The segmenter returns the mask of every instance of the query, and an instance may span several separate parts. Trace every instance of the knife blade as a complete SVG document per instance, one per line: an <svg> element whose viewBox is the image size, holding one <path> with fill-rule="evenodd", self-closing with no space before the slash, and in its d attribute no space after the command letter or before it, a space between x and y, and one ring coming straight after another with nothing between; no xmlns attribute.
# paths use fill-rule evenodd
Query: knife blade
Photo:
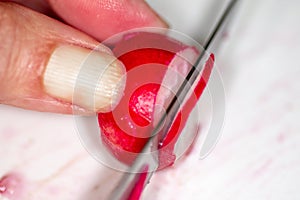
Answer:
<svg viewBox="0 0 300 200"><path fill-rule="evenodd" d="M203 61L205 58L205 53L208 52L214 51L214 49L218 44L224 28L238 0L231 0L223 12L221 16L212 30L203 46L204 51L201 52L194 65L189 72L177 91L166 110L162 115L159 121L155 127L151 131L151 135L149 139L145 145L143 149L139 154L132 165L127 172L125 172L123 176L119 182L116 188L113 190L109 199L118 200L139 199L140 192L134 193L134 188L137 187L140 179L143 178L142 187L144 187L150 180L154 172L157 170L159 161L158 158L158 152L159 140L156 133L161 131L163 138L165 137L176 115L180 108L180 106L184 101L185 97L186 97L195 81L201 72L204 64Z"/></svg>

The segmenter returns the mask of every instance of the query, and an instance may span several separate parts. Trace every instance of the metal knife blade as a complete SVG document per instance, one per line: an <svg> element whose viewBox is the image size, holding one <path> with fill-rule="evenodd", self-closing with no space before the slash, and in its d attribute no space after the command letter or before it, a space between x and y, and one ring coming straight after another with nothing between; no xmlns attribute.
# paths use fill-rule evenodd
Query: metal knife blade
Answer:
<svg viewBox="0 0 300 200"><path fill-rule="evenodd" d="M159 142L157 136L157 132L162 130L164 137L170 127L175 116L179 109L181 104L184 100L190 89L190 85L192 85L200 74L203 67L203 60L205 57L205 51L210 51L218 44L218 40L222 34L222 31L229 17L238 1L239 0L231 0L224 11L211 32L211 33L203 46L204 50L201 53L197 59L194 65L189 72L186 78L181 85L176 93L176 94L167 108L166 112L162 116L158 123L151 132L151 136L141 152L136 159L133 164L126 173L125 173L115 189L113 190L109 199L116 200L125 200L129 199L132 191L136 184L141 173L147 173L147 177L145 183L149 182L152 175L158 167L158 151L153 150L157 150Z"/></svg>

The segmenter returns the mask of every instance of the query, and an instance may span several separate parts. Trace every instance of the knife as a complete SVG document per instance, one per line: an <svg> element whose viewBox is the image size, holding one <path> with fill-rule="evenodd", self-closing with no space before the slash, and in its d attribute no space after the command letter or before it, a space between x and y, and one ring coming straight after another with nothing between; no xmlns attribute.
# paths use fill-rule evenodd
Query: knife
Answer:
<svg viewBox="0 0 300 200"><path fill-rule="evenodd" d="M154 172L157 170L159 161L158 158L158 151L159 141L156 132L162 132L163 138L165 137L180 107L191 88L201 71L203 67L203 61L205 58L205 53L214 51L217 46L218 45L224 29L238 1L239 0L231 0L220 17L203 46L204 51L201 52L194 65L179 88L166 110L162 115L158 123L151 132L151 136L145 145L143 149L139 154L130 168L124 174L117 186L112 192L109 199L116 200L128 200L139 199L143 189L149 182Z"/></svg>

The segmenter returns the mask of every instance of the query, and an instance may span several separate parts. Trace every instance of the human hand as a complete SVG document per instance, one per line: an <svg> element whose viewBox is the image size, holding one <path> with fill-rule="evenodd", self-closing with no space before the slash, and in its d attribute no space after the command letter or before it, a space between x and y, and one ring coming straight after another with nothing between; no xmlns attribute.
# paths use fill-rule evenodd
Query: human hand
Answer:
<svg viewBox="0 0 300 200"><path fill-rule="evenodd" d="M120 80L125 71L123 65L113 55L109 48L99 44L99 41L119 32L133 28L147 26L167 27L165 23L150 9L144 1L112 0L66 0L62 1L52 0L45 1L37 0L24 1L13 1L24 5L19 5L10 1L0 2L0 84L0 103L33 110L63 113L71 113L75 109L82 113L110 111L112 102L116 101L121 93L122 86ZM83 89L83 95L78 102L72 102L74 87L82 63L92 49L97 48L99 52L95 53L97 69L103 72L95 96L95 105L87 105Z"/></svg>

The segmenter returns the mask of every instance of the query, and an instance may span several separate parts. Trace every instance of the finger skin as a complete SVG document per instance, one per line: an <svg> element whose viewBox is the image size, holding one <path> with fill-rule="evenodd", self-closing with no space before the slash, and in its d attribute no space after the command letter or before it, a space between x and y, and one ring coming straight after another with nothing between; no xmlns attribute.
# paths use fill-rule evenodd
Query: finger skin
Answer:
<svg viewBox="0 0 300 200"><path fill-rule="evenodd" d="M25 7L32 9L36 11L48 15L46 16L56 17L54 12L53 12L51 8L46 0L13 0L4 0L7 2L14 2L24 6Z"/></svg>
<svg viewBox="0 0 300 200"><path fill-rule="evenodd" d="M75 45L87 48L92 49L99 45L97 41L86 35L72 28L43 15L13 3L6 3L0 2L0 79L0 103L11 105L33 110L62 113L72 113L73 107L71 103L58 100L46 94L43 87L42 80L45 66L52 52L57 46L67 44ZM108 48L103 47L98 50L112 54ZM76 108L77 109L84 111L84 109Z"/></svg>
<svg viewBox="0 0 300 200"><path fill-rule="evenodd" d="M88 34L101 41L117 33L134 28L147 27L167 27L167 25L148 5L144 0L63 0L65 1L57 0L49 0L49 4L58 15L68 23Z"/></svg>

